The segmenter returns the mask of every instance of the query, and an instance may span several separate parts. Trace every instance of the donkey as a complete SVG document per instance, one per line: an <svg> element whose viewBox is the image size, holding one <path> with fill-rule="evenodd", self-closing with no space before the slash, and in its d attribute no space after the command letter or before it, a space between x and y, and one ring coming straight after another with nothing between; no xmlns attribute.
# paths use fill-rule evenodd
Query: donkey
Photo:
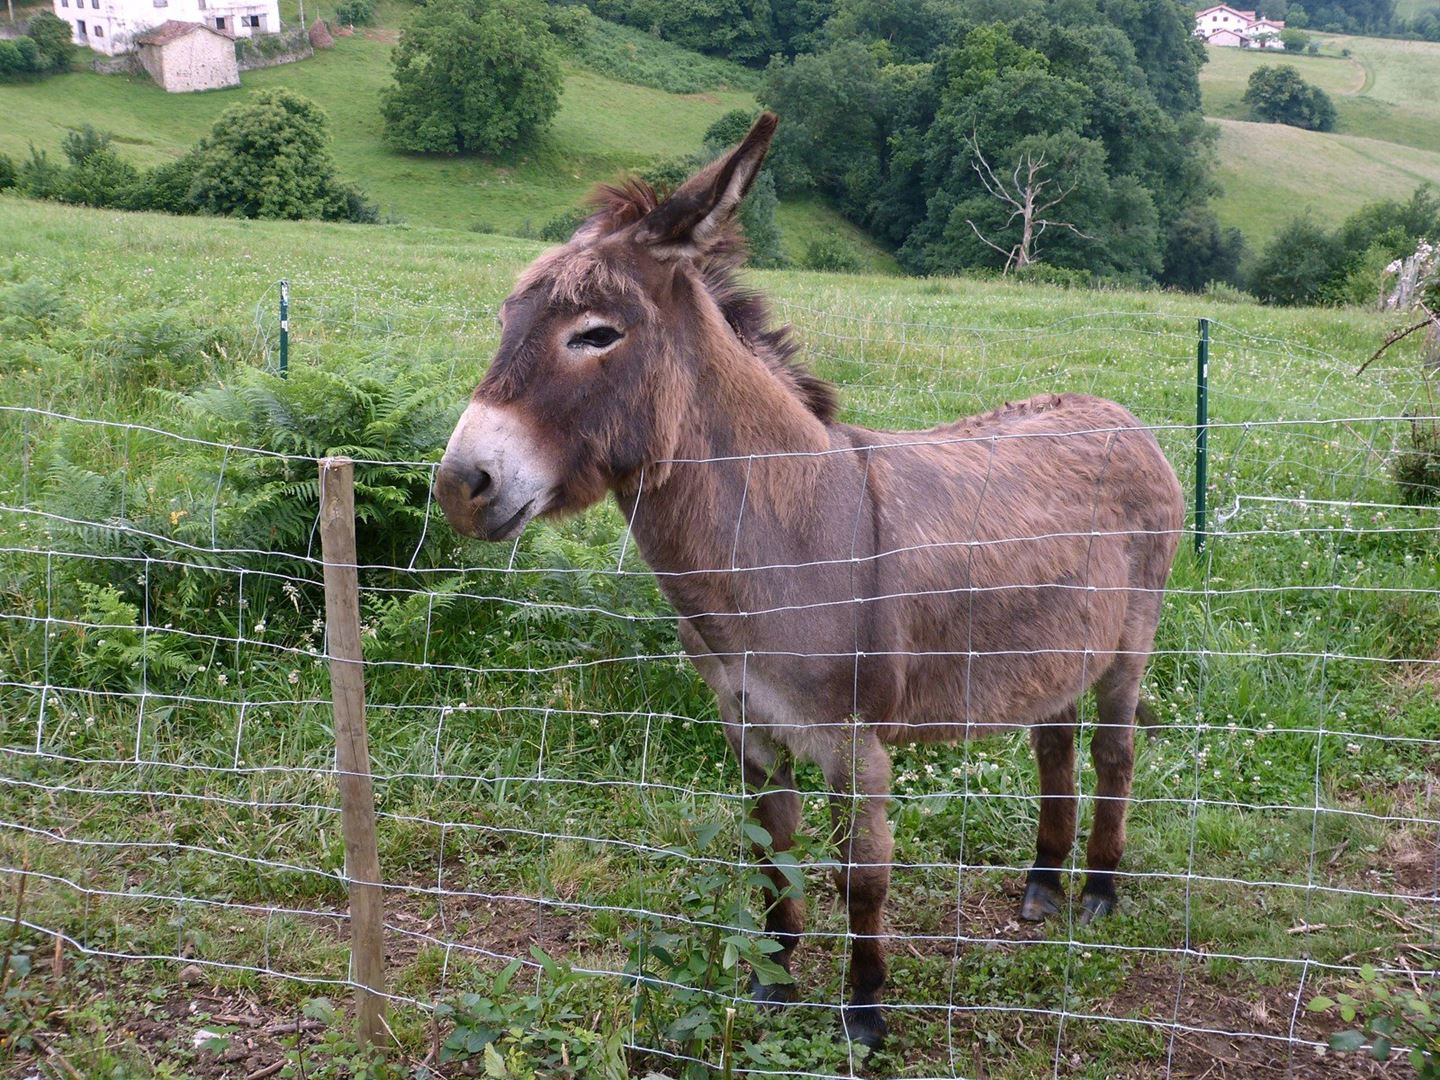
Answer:
<svg viewBox="0 0 1440 1080"><path fill-rule="evenodd" d="M594 212L565 244L540 255L502 305L500 346L450 439L435 477L435 495L456 531L491 541L514 539L532 519L578 511L613 493L640 551L676 611L681 644L717 697L724 730L775 852L790 849L802 812L792 770L797 757L816 763L826 780L840 850L836 883L849 912L851 997L840 1013L848 1037L873 1048L884 1039L882 914L892 861L887 743L958 740L1027 725L1039 766L1041 797L1036 855L1022 903L1022 918L1041 921L1064 904L1061 875L1076 833L1075 755L1078 698L1093 688L1099 720L1090 742L1098 783L1080 916L1084 922L1112 910L1133 769L1133 734L1140 689L1182 523L1182 490L1152 434L1119 404L1080 394L1043 395L926 431L876 431L837 422L834 390L798 365L789 329L770 329L765 304L735 281L743 249L733 218L764 158L779 121L766 112L742 141L663 199L638 181L599 189ZM776 865L766 863L778 897L766 912L766 929L781 945L773 957L788 971L803 928L803 906ZM790 1000L791 987L752 982L752 994L765 1003Z"/></svg>

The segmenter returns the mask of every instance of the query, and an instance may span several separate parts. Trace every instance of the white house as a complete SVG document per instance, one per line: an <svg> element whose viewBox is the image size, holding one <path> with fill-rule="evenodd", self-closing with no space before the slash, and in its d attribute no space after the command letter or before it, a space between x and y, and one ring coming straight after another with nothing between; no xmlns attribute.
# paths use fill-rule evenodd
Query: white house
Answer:
<svg viewBox="0 0 1440 1080"><path fill-rule="evenodd" d="M128 52L136 47L136 38L148 30L170 21L205 25L235 37L243 37L279 31L280 27L278 0L53 0L55 14L71 24L73 42L108 55Z"/></svg>
<svg viewBox="0 0 1440 1080"><path fill-rule="evenodd" d="M1194 34L1211 46L1284 49L1279 36L1285 25L1283 21L1259 17L1255 11L1243 11L1221 3L1197 12Z"/></svg>

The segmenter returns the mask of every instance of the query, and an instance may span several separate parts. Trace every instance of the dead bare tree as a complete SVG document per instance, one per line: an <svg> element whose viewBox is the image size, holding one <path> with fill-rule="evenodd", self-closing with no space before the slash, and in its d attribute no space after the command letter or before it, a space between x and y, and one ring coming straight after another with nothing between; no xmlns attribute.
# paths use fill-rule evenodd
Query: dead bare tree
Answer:
<svg viewBox="0 0 1440 1080"><path fill-rule="evenodd" d="M974 158L972 165L988 193L1011 209L1002 228L1010 228L1018 218L1020 222L1020 240L1009 248L1001 246L982 233L973 220L965 219L981 241L1006 258L1004 273L1027 266L1038 258L1040 237L1050 228L1067 230L1085 239L1094 239L1071 222L1050 218L1049 213L1063 203L1077 188L1079 180L1063 187L1055 177L1042 175L1052 164L1043 152L1036 154L1028 150L1022 153L1008 179L998 175L979 148L977 136L973 132L969 140Z"/></svg>

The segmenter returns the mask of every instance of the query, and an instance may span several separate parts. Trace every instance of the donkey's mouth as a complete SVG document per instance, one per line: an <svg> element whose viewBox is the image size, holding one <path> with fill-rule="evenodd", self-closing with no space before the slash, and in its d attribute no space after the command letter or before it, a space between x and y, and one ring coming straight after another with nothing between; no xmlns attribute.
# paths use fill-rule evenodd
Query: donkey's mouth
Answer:
<svg viewBox="0 0 1440 1080"><path fill-rule="evenodd" d="M532 517L531 509L536 500L532 499L526 503L509 518L498 526L483 533L485 540L493 542L508 540L519 534Z"/></svg>

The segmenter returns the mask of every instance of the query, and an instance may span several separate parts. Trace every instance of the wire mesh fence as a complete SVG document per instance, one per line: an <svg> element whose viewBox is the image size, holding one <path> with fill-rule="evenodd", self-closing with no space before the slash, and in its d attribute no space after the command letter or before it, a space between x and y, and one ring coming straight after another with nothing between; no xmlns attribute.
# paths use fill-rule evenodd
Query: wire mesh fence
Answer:
<svg viewBox="0 0 1440 1080"><path fill-rule="evenodd" d="M786 866L810 908L794 967L797 1003L775 1013L751 1005L750 967L765 967L763 847L719 709L677 641L674 620L619 513L609 505L496 546L460 542L432 501L432 476L455 410L413 384L362 382L306 362L402 350L451 388L473 378L494 345L493 312L408 294L290 282L290 389L222 388L185 399L164 428L19 402L0 406L0 442L10 451L0 515L0 875L25 884L18 922L84 956L198 968L207 979L264 993L341 994L353 988L345 850L325 623L317 461L333 451L355 457L357 563L389 999L395 1015L439 1015L463 1035L428 1064L517 1024L580 1032L531 1051L554 1071L805 1076L1201 1075L1219 1059L1237 1075L1365 1075L1365 1067L1325 1052L1339 1021L1306 1006L1373 971L1381 984L1421 994L1440 980L1440 512L1399 483L1415 425L1436 422L1422 372L1399 357L1366 371L1321 349L1212 322L1209 451L1213 539L1198 558L1184 544L1171 577L1144 691L1159 720L1139 738L1119 915L1084 927L1073 904L1042 925L1015 918L1033 848L1038 789L1025 732L893 747L891 898L880 935L890 955L891 1047L869 1057L838 1032L854 940L829 886L832 785L812 766L794 774L803 820ZM777 305L805 341L815 369L841 387L848 421L880 427L928 426L1044 392L1081 391L1119 400L1152 430L1188 488L1195 444L1195 320L1158 313L1098 312L1041 326L966 326L946 310L930 321L835 309L821 296ZM253 352L278 366L278 326L269 295L257 304ZM1061 873L1076 901L1086 856L1077 847ZM315 432L361 415L368 424L342 441ZM1100 723L1092 703L1080 703L1081 749ZM1078 794L1089 805L1098 777L1082 760ZM823 598L776 596L774 609L826 604ZM1005 650L971 645L967 662Z"/></svg>

